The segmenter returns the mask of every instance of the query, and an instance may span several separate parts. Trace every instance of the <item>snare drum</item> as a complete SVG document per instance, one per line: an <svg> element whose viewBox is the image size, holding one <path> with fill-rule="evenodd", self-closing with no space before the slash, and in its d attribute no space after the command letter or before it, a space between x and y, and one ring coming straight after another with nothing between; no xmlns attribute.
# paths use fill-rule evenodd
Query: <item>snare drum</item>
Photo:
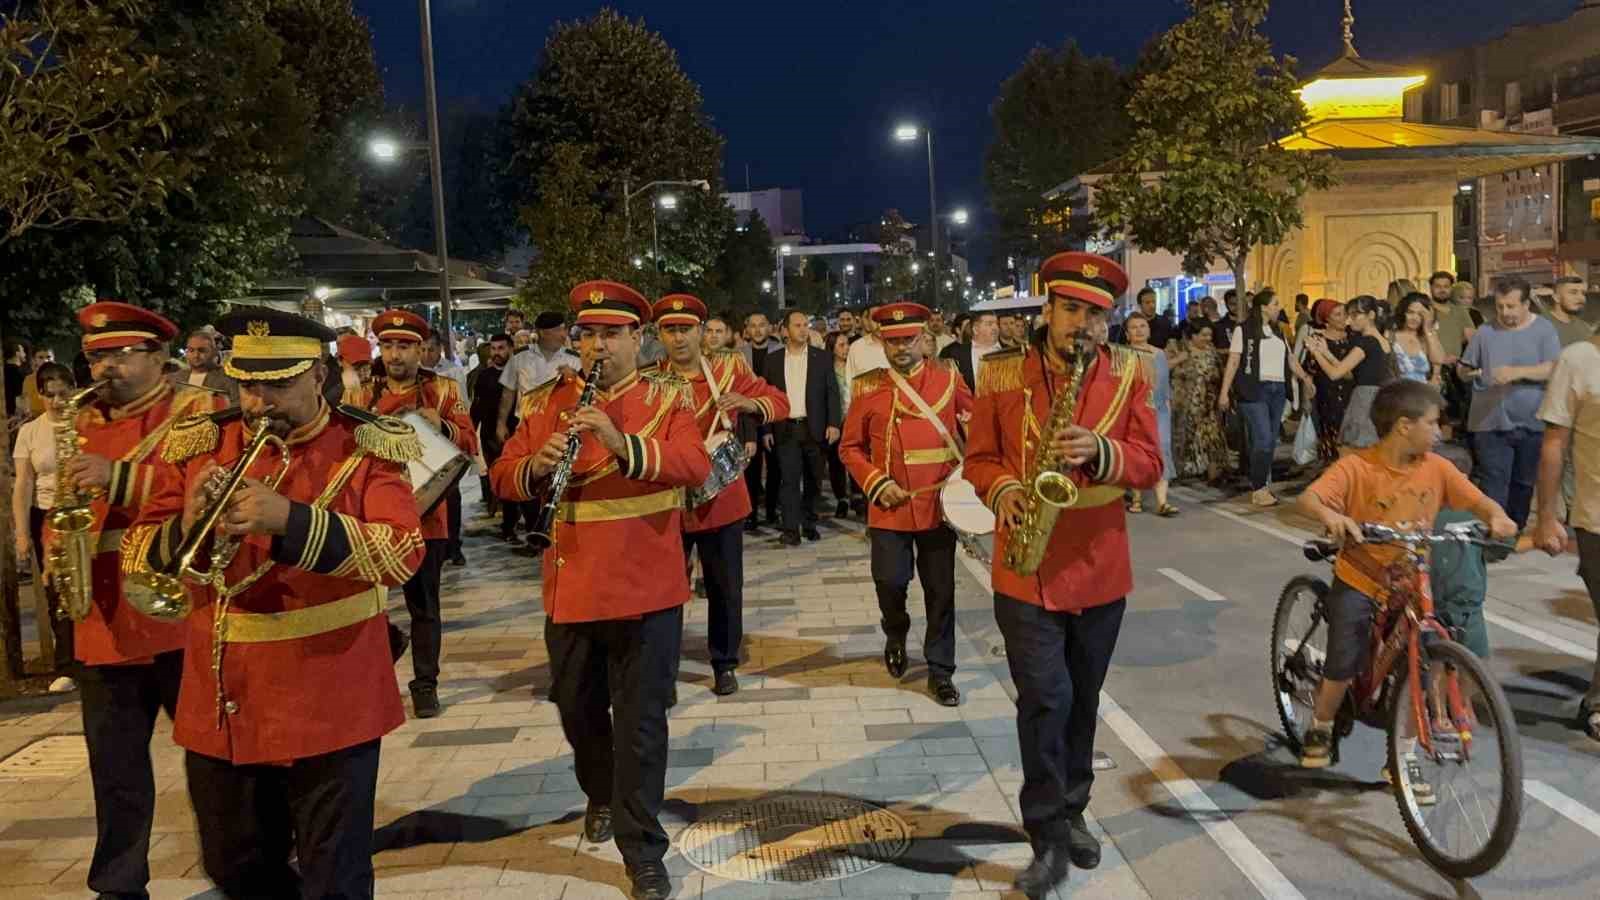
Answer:
<svg viewBox="0 0 1600 900"><path fill-rule="evenodd" d="M711 501L730 485L743 476L746 460L743 444L731 432L721 431L706 439L706 446L711 462L711 470L706 480L701 486L690 489L687 493L687 508L693 509Z"/></svg>
<svg viewBox="0 0 1600 900"><path fill-rule="evenodd" d="M939 495L941 513L946 523L960 533L974 537L988 535L994 533L996 520L993 512L981 502L973 485L963 477L963 467L958 465L951 472Z"/></svg>
<svg viewBox="0 0 1600 900"><path fill-rule="evenodd" d="M422 447L422 458L409 463L408 467L419 516L426 517L443 501L450 488L456 485L472 466L474 460L465 454L448 438L434 427L419 412L411 411L398 416L413 428Z"/></svg>

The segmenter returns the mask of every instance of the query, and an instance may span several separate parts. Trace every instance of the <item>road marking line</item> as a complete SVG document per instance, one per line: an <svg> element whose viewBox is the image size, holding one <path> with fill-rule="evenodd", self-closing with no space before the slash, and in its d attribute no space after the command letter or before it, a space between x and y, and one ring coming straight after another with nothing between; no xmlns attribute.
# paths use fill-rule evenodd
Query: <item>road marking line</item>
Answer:
<svg viewBox="0 0 1600 900"><path fill-rule="evenodd" d="M1596 658L1593 650L1535 627L1517 622L1486 610L1484 614L1485 620L1507 630L1582 660L1592 661ZM1257 522L1229 511L1206 505L1207 510L1222 517L1278 538L1299 547L1310 535L1309 531L1300 537L1276 527Z"/></svg>
<svg viewBox="0 0 1600 900"><path fill-rule="evenodd" d="M1218 847L1267 900L1305 900L1304 896L1272 862L1155 741L1107 692L1101 691L1099 716L1159 780L1176 801L1188 811ZM964 567L986 589L992 591L991 573L978 561L965 554L957 554Z"/></svg>
<svg viewBox="0 0 1600 900"><path fill-rule="evenodd" d="M1157 572L1205 600L1216 603L1227 602L1227 598L1177 570L1169 568L1158 568Z"/></svg>
<svg viewBox="0 0 1600 900"><path fill-rule="evenodd" d="M1102 690L1100 717L1163 784L1167 790L1207 833L1240 871L1267 900L1304 900L1304 896L1275 865L1211 799L1109 695Z"/></svg>
<svg viewBox="0 0 1600 900"><path fill-rule="evenodd" d="M1600 839L1600 814L1563 794L1544 782L1536 780L1524 780L1524 790L1526 794L1538 800L1596 837Z"/></svg>

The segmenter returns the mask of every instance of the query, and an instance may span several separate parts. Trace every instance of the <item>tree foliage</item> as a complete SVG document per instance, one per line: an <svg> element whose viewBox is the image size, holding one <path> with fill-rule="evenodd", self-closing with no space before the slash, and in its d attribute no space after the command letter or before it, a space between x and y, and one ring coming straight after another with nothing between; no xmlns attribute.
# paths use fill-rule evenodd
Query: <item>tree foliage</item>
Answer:
<svg viewBox="0 0 1600 900"><path fill-rule="evenodd" d="M1131 88L1129 77L1112 60L1087 55L1070 39L1058 48L1037 47L1029 53L1020 69L1004 81L990 111L995 136L985 155L984 179L998 224L994 250L996 257L1042 258L1067 247L1081 235L1072 233L1070 213L1063 204L1043 200L1042 193L1117 156L1124 147L1131 131L1126 107Z"/></svg>
<svg viewBox="0 0 1600 900"><path fill-rule="evenodd" d="M707 191L681 186L663 188L679 197L677 210L660 213L661 273L643 272L643 281L654 294L673 286L697 290L713 285L720 255L732 231L732 216L720 199L721 139L704 111L699 87L681 70L675 53L660 35L608 8L586 20L558 23L549 36L532 77L519 90L509 112L511 143L510 170L520 186L523 223L565 243L595 245L590 253L546 249L535 236L537 273L530 285L529 304L541 305L554 287L597 275L639 282L632 257L649 258L652 251L652 203L659 192L646 191L628 201L628 196L655 181L704 182ZM591 209L579 211L570 166L575 153L590 167L583 192ZM586 276L592 262L609 258L622 267ZM617 255L608 243L620 233L628 252ZM545 221L553 210L575 216L568 222Z"/></svg>
<svg viewBox="0 0 1600 900"><path fill-rule="evenodd" d="M538 200L523 209L522 222L539 253L520 294L518 305L533 311L566 309L567 297L572 286L585 280L600 278L628 280L623 274L630 269L620 219L607 215L595 198L600 190L600 177L594 163L595 149L572 142L555 148L538 175L542 186Z"/></svg>
<svg viewBox="0 0 1600 900"><path fill-rule="evenodd" d="M1135 133L1115 172L1096 194L1095 213L1108 230L1123 232L1139 245L1182 255L1186 271L1199 274L1218 258L1226 261L1242 286L1246 256L1255 245L1279 243L1302 224L1300 201L1309 190L1327 189L1334 182L1328 160L1284 149L1276 141L1305 127L1308 117L1298 95L1293 57L1277 57L1259 27L1267 14L1268 0L1188 0L1193 14L1161 37L1146 63L1129 105Z"/></svg>
<svg viewBox="0 0 1600 900"><path fill-rule="evenodd" d="M167 92L161 58L139 42L139 32L129 24L148 14L148 4L139 0L39 0L25 5L17 0L0 23L0 245L35 228L60 228L79 222L115 220L140 207L160 202L171 192L186 189L189 163L162 148L176 100Z"/></svg>
<svg viewBox="0 0 1600 900"><path fill-rule="evenodd" d="M759 213L753 211L741 231L737 227L727 236L717 263L714 283L700 295L713 310L739 319L758 311L771 312L775 308L772 299L762 291L761 285L772 278L775 270L775 247L769 228Z"/></svg>

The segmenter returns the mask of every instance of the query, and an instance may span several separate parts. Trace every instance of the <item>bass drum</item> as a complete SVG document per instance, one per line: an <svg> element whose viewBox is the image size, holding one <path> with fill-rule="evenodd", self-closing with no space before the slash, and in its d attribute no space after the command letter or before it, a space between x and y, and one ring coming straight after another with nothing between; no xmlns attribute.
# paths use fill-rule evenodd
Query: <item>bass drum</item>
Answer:
<svg viewBox="0 0 1600 900"><path fill-rule="evenodd" d="M398 416L413 428L422 446L422 458L409 463L408 467L419 516L427 516L443 501L450 488L456 485L472 466L472 458L462 453L452 441L434 427L419 413L412 411Z"/></svg>
<svg viewBox="0 0 1600 900"><path fill-rule="evenodd" d="M996 522L994 513L981 502L974 487L964 477L962 465L958 465L951 471L939 494L940 509L943 519L956 534L957 538L968 553L986 564L991 561L977 538L993 534Z"/></svg>

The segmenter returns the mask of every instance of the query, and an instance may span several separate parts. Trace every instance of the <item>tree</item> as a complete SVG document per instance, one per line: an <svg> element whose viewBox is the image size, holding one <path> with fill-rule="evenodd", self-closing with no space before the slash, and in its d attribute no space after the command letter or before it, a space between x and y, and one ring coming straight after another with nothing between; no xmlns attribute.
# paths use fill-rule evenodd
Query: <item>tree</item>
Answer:
<svg viewBox="0 0 1600 900"><path fill-rule="evenodd" d="M1063 203L1043 200L1043 193L1119 155L1131 131L1126 106L1131 89L1128 77L1111 59L1086 56L1072 39L1057 48L1036 47L1026 57L1021 68L1004 82L990 110L995 136L985 155L984 179L998 224L994 250L998 257L1043 258L1068 247L1083 235L1072 232L1070 211Z"/></svg>
<svg viewBox="0 0 1600 900"><path fill-rule="evenodd" d="M137 30L129 24L148 14L147 4L138 0L42 0L26 4L18 0L0 23L0 216L0 246L33 229L61 228L77 222L115 221L134 209L161 202L169 193L185 189L188 164L162 147L174 101L164 88L162 58L139 43Z"/></svg>
<svg viewBox="0 0 1600 900"><path fill-rule="evenodd" d="M713 236L726 233L727 218L719 199L722 140L704 111L700 91L679 66L675 53L660 35L608 8L586 20L557 23L546 43L533 76L520 89L510 108L511 155L508 167L521 186L519 201L530 210L548 210L546 191L570 189L570 179L553 188L545 179L565 169L570 157L553 167L552 162L575 146L591 167L593 214L582 218L598 229L620 226L630 253L645 258L652 248L650 192L628 200L629 194L654 181L703 181L709 189L705 198L691 197L692 188L671 188L681 201L677 212L661 217L660 225L674 236L663 241L665 268L680 285L697 285L715 266L722 245ZM573 257L539 248L539 267ZM574 272L549 273L555 283L574 276ZM631 269L605 273L611 277L626 277ZM662 289L671 281L660 277L651 283ZM573 198L562 195L554 205L568 205ZM570 235L581 243L585 235Z"/></svg>
<svg viewBox="0 0 1600 900"><path fill-rule="evenodd" d="M596 198L601 183L594 163L595 150L580 144L567 144L557 147L539 174L542 190L537 201L523 210L522 222L539 253L515 305L532 311L549 310L565 311L569 291L576 283L595 278L617 279L630 270L620 220L606 215Z"/></svg>
<svg viewBox="0 0 1600 900"><path fill-rule="evenodd" d="M700 296L715 310L739 319L758 311L768 311L772 301L761 289L762 282L772 279L775 269L775 249L770 230L758 212L753 212L742 227L736 226L726 237L716 267L716 276L711 286Z"/></svg>
<svg viewBox="0 0 1600 900"><path fill-rule="evenodd" d="M1100 187L1095 200L1096 216L1108 230L1122 232L1144 247L1181 254L1187 272L1203 273L1216 258L1226 261L1243 290L1246 256L1256 244L1277 244L1302 223L1300 201L1307 192L1329 188L1334 181L1329 160L1283 149L1276 141L1305 127L1308 117L1298 95L1293 57L1276 57L1259 27L1267 14L1268 0L1188 0L1193 15L1161 36L1128 105L1135 133L1114 174Z"/></svg>
<svg viewBox="0 0 1600 900"><path fill-rule="evenodd" d="M516 240L519 232L517 191L505 168L509 157L509 123L503 114L456 108L441 112L441 150L449 250L453 257L499 263ZM384 233L403 247L433 248L435 244L432 193L425 153L412 153L381 168L384 180L373 185L377 190L371 200L381 203L385 198L382 190L388 190L388 208L378 208L376 233ZM423 135L420 124L385 127L386 133ZM402 122L406 116L397 110L390 118Z"/></svg>

